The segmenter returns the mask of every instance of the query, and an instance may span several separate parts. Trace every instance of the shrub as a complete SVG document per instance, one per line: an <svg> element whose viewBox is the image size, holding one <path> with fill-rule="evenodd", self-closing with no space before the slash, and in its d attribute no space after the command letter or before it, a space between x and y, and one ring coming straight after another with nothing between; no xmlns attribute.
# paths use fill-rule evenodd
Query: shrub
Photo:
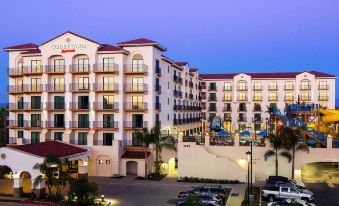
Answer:
<svg viewBox="0 0 339 206"><path fill-rule="evenodd" d="M178 182L183 182L200 183L205 183L222 184L237 184L242 183L238 180L235 180L219 179L200 178L194 177L179 177L177 181Z"/></svg>

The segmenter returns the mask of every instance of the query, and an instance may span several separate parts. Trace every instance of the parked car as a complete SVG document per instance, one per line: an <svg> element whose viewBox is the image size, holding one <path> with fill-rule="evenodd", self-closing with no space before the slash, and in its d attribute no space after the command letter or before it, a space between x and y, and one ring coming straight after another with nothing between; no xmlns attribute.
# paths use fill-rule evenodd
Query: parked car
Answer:
<svg viewBox="0 0 339 206"><path fill-rule="evenodd" d="M263 199L267 199L271 202L276 200L285 199L300 199L308 201L313 201L314 198L313 193L307 190L301 190L297 188L293 187L283 186L278 187L276 186L267 186L262 189L262 197Z"/></svg>
<svg viewBox="0 0 339 206"><path fill-rule="evenodd" d="M315 204L307 202L303 200L299 199L285 199L287 200L283 200L278 202L271 202L266 205L269 206L288 206L292 203L298 203L303 206L315 206Z"/></svg>
<svg viewBox="0 0 339 206"><path fill-rule="evenodd" d="M218 197L222 199L222 203L225 203L226 201L226 193L224 188L220 185L203 185L205 186L194 187L189 191L192 193L198 195L213 195Z"/></svg>
<svg viewBox="0 0 339 206"><path fill-rule="evenodd" d="M221 206L223 205L221 200L219 197L219 200L216 196L212 195L197 195L201 200L202 206ZM189 197L182 197L184 198L179 198L177 201L176 206L190 206L187 203L187 198Z"/></svg>
<svg viewBox="0 0 339 206"><path fill-rule="evenodd" d="M267 178L267 183L273 184L277 182L283 182L290 183L295 185L300 189L306 189L305 184L299 181L298 181L281 176L269 176L268 180Z"/></svg>
<svg viewBox="0 0 339 206"><path fill-rule="evenodd" d="M188 191L181 191L180 193L179 191L178 198L178 199L183 198L187 198L189 196L190 192Z"/></svg>
<svg viewBox="0 0 339 206"><path fill-rule="evenodd" d="M273 186L280 187L280 186L284 187L288 187L297 188L303 190L305 190L305 188L303 189L300 188L296 185L290 182L286 182L279 181L275 182L270 182L266 183L266 186Z"/></svg>

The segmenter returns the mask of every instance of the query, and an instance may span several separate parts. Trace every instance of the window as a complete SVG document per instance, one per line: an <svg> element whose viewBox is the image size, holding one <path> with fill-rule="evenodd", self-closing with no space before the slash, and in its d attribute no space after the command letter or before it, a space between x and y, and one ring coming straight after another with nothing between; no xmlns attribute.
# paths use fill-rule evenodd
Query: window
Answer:
<svg viewBox="0 0 339 206"><path fill-rule="evenodd" d="M269 95L268 100L271 101L277 101L277 92L269 92Z"/></svg>
<svg viewBox="0 0 339 206"><path fill-rule="evenodd" d="M288 192L288 188L281 188L281 192Z"/></svg>
<svg viewBox="0 0 339 206"><path fill-rule="evenodd" d="M247 111L246 104L247 103L240 103L239 106L238 110L241 111Z"/></svg>
<svg viewBox="0 0 339 206"><path fill-rule="evenodd" d="M257 91L261 91L262 89L262 87L261 82L254 82L253 86L253 90Z"/></svg>
<svg viewBox="0 0 339 206"><path fill-rule="evenodd" d="M261 121L262 117L261 119L261 113L255 113L254 116L254 121Z"/></svg>
<svg viewBox="0 0 339 206"><path fill-rule="evenodd" d="M261 124L260 123L256 123L255 125L254 123L254 130L257 131L261 131Z"/></svg>
<svg viewBox="0 0 339 206"><path fill-rule="evenodd" d="M64 96L54 96L54 109L65 109L64 102Z"/></svg>
<svg viewBox="0 0 339 206"><path fill-rule="evenodd" d="M238 95L238 101L246 101L247 99L247 93L245 92L239 92Z"/></svg>
<svg viewBox="0 0 339 206"><path fill-rule="evenodd" d="M31 96L31 109L41 109L41 96Z"/></svg>
<svg viewBox="0 0 339 206"><path fill-rule="evenodd" d="M54 127L57 128L64 128L64 114L54 114Z"/></svg>
<svg viewBox="0 0 339 206"><path fill-rule="evenodd" d="M89 96L78 96L78 109L89 109Z"/></svg>
<svg viewBox="0 0 339 206"><path fill-rule="evenodd" d="M103 98L103 109L116 109L118 108L114 108L114 96L112 95L104 95Z"/></svg>
<svg viewBox="0 0 339 206"><path fill-rule="evenodd" d="M143 71L144 63L143 57L139 54L135 54L137 55L134 55L132 62L132 71L135 72L141 72Z"/></svg>
<svg viewBox="0 0 339 206"><path fill-rule="evenodd" d="M78 145L87 145L87 134L89 133L85 132L78 132Z"/></svg>
<svg viewBox="0 0 339 206"><path fill-rule="evenodd" d="M302 80L301 82L300 89L303 90L310 90L310 81L308 80Z"/></svg>
<svg viewBox="0 0 339 206"><path fill-rule="evenodd" d="M41 127L41 115L39 114L31 114L31 127Z"/></svg>
<svg viewBox="0 0 339 206"><path fill-rule="evenodd" d="M110 164L110 160L106 160L106 164Z"/></svg>
<svg viewBox="0 0 339 206"><path fill-rule="evenodd" d="M22 114L17 114L17 126L19 127L23 127L24 125L24 115Z"/></svg>
<svg viewBox="0 0 339 206"><path fill-rule="evenodd" d="M114 77L103 77L103 90L114 90Z"/></svg>
<svg viewBox="0 0 339 206"><path fill-rule="evenodd" d="M209 103L209 111L216 111L217 110L216 105L216 103Z"/></svg>
<svg viewBox="0 0 339 206"><path fill-rule="evenodd" d="M41 79L39 78L32 78L31 81L31 91L41 91Z"/></svg>
<svg viewBox="0 0 339 206"><path fill-rule="evenodd" d="M18 97L17 104L17 108L20 109L24 109L24 98L22 97Z"/></svg>
<svg viewBox="0 0 339 206"><path fill-rule="evenodd" d="M79 88L77 89L82 90L89 90L89 78L87 77L80 77L78 78L78 82Z"/></svg>
<svg viewBox="0 0 339 206"><path fill-rule="evenodd" d="M293 90L294 89L293 84L293 82L291 81L286 81L285 84L284 89L287 90Z"/></svg>
<svg viewBox="0 0 339 206"><path fill-rule="evenodd" d="M310 101L310 93L308 92L301 92L301 95L300 100L303 101Z"/></svg>
<svg viewBox="0 0 339 206"><path fill-rule="evenodd" d="M132 135L132 146L143 146L143 136L142 134L137 132L133 132Z"/></svg>
<svg viewBox="0 0 339 206"><path fill-rule="evenodd" d="M215 82L211 82L209 85L209 90L217 90L216 87L216 83Z"/></svg>
<svg viewBox="0 0 339 206"><path fill-rule="evenodd" d="M54 140L63 141L63 132L54 132Z"/></svg>
<svg viewBox="0 0 339 206"><path fill-rule="evenodd" d="M296 189L292 188L290 188L290 193L292 193L299 194L299 193Z"/></svg>
<svg viewBox="0 0 339 206"><path fill-rule="evenodd" d="M21 138L21 140L24 136L24 131L19 130L18 132L17 130L17 138Z"/></svg>
<svg viewBox="0 0 339 206"><path fill-rule="evenodd" d="M327 92L319 92L319 101L327 101L328 99Z"/></svg>
<svg viewBox="0 0 339 206"><path fill-rule="evenodd" d="M103 128L115 128L114 125L114 114L104 114L103 117Z"/></svg>
<svg viewBox="0 0 339 206"><path fill-rule="evenodd" d="M42 71L42 69L41 60L31 60L31 72L34 73L41 73Z"/></svg>
<svg viewBox="0 0 339 206"><path fill-rule="evenodd" d="M143 109L143 96L132 96L132 109L136 110Z"/></svg>
<svg viewBox="0 0 339 206"><path fill-rule="evenodd" d="M144 83L143 85L144 79L141 77L134 77L136 78L132 78L132 90L135 91L143 91L144 89Z"/></svg>
<svg viewBox="0 0 339 206"><path fill-rule="evenodd" d="M114 65L114 58L103 58L103 71L112 71L114 68L113 69Z"/></svg>
<svg viewBox="0 0 339 206"><path fill-rule="evenodd" d="M231 111L231 104L229 103L224 103L224 111Z"/></svg>
<svg viewBox="0 0 339 206"><path fill-rule="evenodd" d="M78 114L78 127L81 128L89 128L89 115L87 114Z"/></svg>
<svg viewBox="0 0 339 206"><path fill-rule="evenodd" d="M87 58L79 58L78 61L78 72L88 72L89 70L89 59Z"/></svg>
<svg viewBox="0 0 339 206"><path fill-rule="evenodd" d="M231 101L232 99L232 93L228 92L226 93L224 93L224 101Z"/></svg>
<svg viewBox="0 0 339 206"><path fill-rule="evenodd" d="M209 101L216 101L217 100L216 93L209 93Z"/></svg>
<svg viewBox="0 0 339 206"><path fill-rule="evenodd" d="M254 101L262 101L262 94L259 92L254 92Z"/></svg>
<svg viewBox="0 0 339 206"><path fill-rule="evenodd" d="M285 101L293 101L294 100L293 93L291 92L286 92L285 95Z"/></svg>
<svg viewBox="0 0 339 206"><path fill-rule="evenodd" d="M53 66L54 72L64 72L65 64L65 63L64 59L54 59L54 64Z"/></svg>
<svg viewBox="0 0 339 206"><path fill-rule="evenodd" d="M269 82L269 90L275 90L273 91L278 90L277 86L277 82L273 81L271 82Z"/></svg>
<svg viewBox="0 0 339 206"><path fill-rule="evenodd" d="M54 78L54 91L64 91L65 89L65 87L64 78Z"/></svg>
<svg viewBox="0 0 339 206"><path fill-rule="evenodd" d="M254 111L261 111L261 104L257 103L254 103Z"/></svg>
<svg viewBox="0 0 339 206"><path fill-rule="evenodd" d="M239 81L238 84L238 89L239 91L243 91L247 90L247 82L245 81Z"/></svg>
<svg viewBox="0 0 339 206"><path fill-rule="evenodd" d="M143 128L144 124L143 126L143 115L141 114L133 114L132 117L132 128Z"/></svg>
<svg viewBox="0 0 339 206"><path fill-rule="evenodd" d="M106 145L111 146L112 144L113 139L114 141L114 133L103 133L103 145Z"/></svg>
<svg viewBox="0 0 339 206"><path fill-rule="evenodd" d="M31 132L31 144L35 144L40 142L40 132Z"/></svg>
<svg viewBox="0 0 339 206"><path fill-rule="evenodd" d="M100 159L98 162L100 164L104 164L104 161Z"/></svg>
<svg viewBox="0 0 339 206"><path fill-rule="evenodd" d="M213 119L216 115L216 113L209 113L209 121L212 121Z"/></svg>
<svg viewBox="0 0 339 206"><path fill-rule="evenodd" d="M232 90L232 86L231 82L224 82L224 89L222 90L227 91L231 91Z"/></svg>
<svg viewBox="0 0 339 206"><path fill-rule="evenodd" d="M328 89L328 85L327 81L319 81L319 85L318 89L321 90L327 90Z"/></svg>

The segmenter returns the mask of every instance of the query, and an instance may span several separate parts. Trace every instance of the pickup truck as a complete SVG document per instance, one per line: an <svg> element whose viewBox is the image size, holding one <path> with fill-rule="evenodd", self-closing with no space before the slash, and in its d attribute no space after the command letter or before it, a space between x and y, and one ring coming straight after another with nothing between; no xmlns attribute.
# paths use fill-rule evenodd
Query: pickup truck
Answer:
<svg viewBox="0 0 339 206"><path fill-rule="evenodd" d="M307 190L301 190L297 188L290 187L284 186L276 187L278 186L267 186L269 187L264 187L262 190L262 197L263 199L267 199L271 202L276 200L277 199L301 199L307 201L313 201L314 198L313 193Z"/></svg>

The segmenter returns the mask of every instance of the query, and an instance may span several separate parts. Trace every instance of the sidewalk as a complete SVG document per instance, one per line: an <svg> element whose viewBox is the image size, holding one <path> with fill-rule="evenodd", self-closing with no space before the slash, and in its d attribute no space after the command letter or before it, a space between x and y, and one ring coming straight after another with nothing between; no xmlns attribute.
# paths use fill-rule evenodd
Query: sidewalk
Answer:
<svg viewBox="0 0 339 206"><path fill-rule="evenodd" d="M242 184L233 184L235 185L230 185L231 189L232 187L231 195L230 195L228 200L226 206L240 206L242 201L243 201L244 196L245 192L246 185ZM237 196L232 196L232 192L233 194L238 193L239 195Z"/></svg>

